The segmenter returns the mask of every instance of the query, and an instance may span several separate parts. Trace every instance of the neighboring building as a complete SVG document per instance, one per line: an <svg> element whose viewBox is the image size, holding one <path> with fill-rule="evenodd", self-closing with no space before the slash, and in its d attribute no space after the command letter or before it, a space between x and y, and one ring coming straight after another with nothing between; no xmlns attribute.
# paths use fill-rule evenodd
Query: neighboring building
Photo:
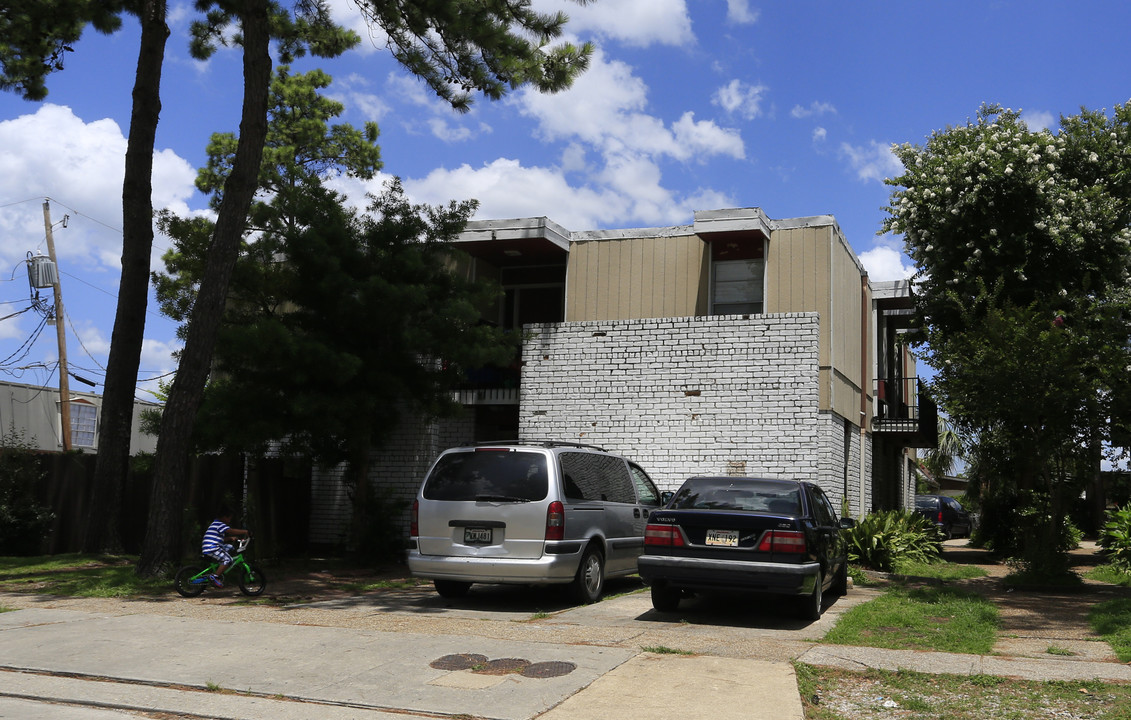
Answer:
<svg viewBox="0 0 1131 720"><path fill-rule="evenodd" d="M649 471L661 489L673 489L693 474L788 476L816 481L852 517L880 508L908 507L914 492L911 449L935 444L935 406L921 393L914 360L899 338L911 319L912 301L908 282L872 283L831 215L772 221L757 207L695 213L693 225L661 228L571 232L545 218L471 222L455 245L471 258L464 269L470 277L491 278L504 288L504 297L484 319L525 333L521 364L477 375L458 395L469 412L460 420L405 425L398 440L374 458L372 479L396 495L410 499L430 462L445 447L473 440L563 440L604 446L631 457ZM315 480L312 530L326 542L340 529L346 511L339 481L332 473Z"/></svg>
<svg viewBox="0 0 1131 720"><path fill-rule="evenodd" d="M59 389L55 388L0 382L0 436L6 437L13 434L20 440L39 450L56 452L63 449ZM100 395L72 390L70 394L71 436L72 450L93 453L97 451L98 430L101 417L102 399ZM135 401L130 446L131 455L140 452L155 452L157 437L141 433L139 426L140 413L145 409L162 407L155 403Z"/></svg>

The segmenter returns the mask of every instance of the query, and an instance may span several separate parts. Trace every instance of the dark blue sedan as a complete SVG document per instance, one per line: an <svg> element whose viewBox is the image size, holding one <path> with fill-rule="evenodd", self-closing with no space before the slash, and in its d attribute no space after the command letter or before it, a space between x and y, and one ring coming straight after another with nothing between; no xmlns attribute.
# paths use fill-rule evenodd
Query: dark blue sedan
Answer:
<svg viewBox="0 0 1131 720"><path fill-rule="evenodd" d="M736 477L695 477L688 479L662 508L651 513L646 530L644 554L638 559L639 575L650 585L653 607L660 611L676 611L681 598L698 590L743 590L756 593L802 596L802 617L815 620L821 616L824 592L837 595L847 592L847 552L842 530L854 526L852 519L838 520L832 504L819 486L805 481Z"/></svg>

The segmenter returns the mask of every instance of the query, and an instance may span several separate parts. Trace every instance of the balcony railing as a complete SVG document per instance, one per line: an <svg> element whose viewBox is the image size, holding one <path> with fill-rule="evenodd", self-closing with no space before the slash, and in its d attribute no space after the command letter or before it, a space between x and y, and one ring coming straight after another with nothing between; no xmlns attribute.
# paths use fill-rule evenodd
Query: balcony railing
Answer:
<svg viewBox="0 0 1131 720"><path fill-rule="evenodd" d="M873 432L900 439L905 447L937 447L937 405L924 390L923 382L917 377L909 378L877 379L875 383Z"/></svg>

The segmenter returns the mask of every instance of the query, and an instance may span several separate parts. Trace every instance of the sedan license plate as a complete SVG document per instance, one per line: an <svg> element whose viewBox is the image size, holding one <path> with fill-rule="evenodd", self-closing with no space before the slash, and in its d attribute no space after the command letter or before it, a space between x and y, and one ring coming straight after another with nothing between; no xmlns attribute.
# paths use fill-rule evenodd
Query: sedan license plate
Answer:
<svg viewBox="0 0 1131 720"><path fill-rule="evenodd" d="M464 540L466 544L490 544L492 540L492 532L491 528L475 527L465 527L464 532Z"/></svg>
<svg viewBox="0 0 1131 720"><path fill-rule="evenodd" d="M739 540L739 534L737 530L714 530L712 529L707 531L706 538L706 544L711 545L737 547Z"/></svg>

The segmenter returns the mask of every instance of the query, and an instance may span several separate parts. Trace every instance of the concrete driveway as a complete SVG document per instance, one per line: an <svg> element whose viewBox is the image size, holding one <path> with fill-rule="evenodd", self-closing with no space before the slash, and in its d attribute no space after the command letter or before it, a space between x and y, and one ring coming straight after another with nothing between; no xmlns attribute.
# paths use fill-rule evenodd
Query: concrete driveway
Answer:
<svg viewBox="0 0 1131 720"><path fill-rule="evenodd" d="M191 713L201 717L285 720L291 718L374 720L411 713L427 717L459 715L500 720L664 717L779 718L801 720L801 708L789 660L808 650L844 610L872 595L858 589L830 604L823 619L813 624L793 618L788 603L766 603L739 596L715 596L686 601L677 613L656 613L643 586L627 582L611 585L612 596L590 606L568 605L559 589L477 586L462 600L445 600L428 588L371 593L346 599L283 607L243 603L237 594L206 594L203 599L113 600L22 599L23 610L0 614L0 717L77 719L136 718L142 712ZM9 595L0 604L15 606Z"/></svg>

